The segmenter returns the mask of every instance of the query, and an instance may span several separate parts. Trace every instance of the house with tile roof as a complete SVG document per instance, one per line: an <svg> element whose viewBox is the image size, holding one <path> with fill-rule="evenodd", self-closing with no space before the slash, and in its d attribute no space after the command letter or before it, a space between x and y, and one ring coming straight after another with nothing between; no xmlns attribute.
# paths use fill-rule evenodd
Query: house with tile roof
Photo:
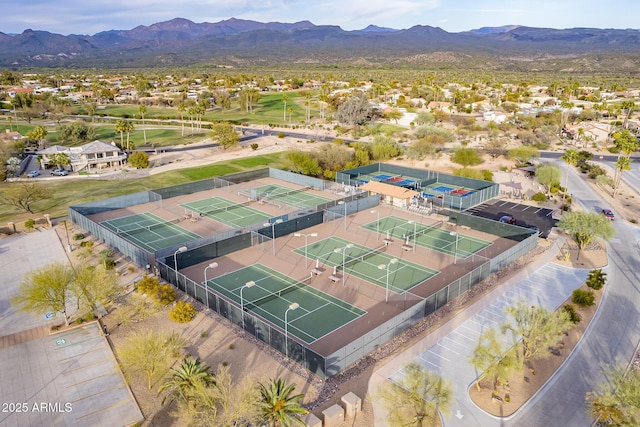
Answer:
<svg viewBox="0 0 640 427"><path fill-rule="evenodd" d="M126 162L127 155L113 143L107 143L97 140L78 147L67 147L55 145L36 153L41 156L41 162L43 169L57 166L53 160L54 155L62 153L68 154L71 162L70 167L72 171L84 171L91 172L111 168L117 168L123 166Z"/></svg>

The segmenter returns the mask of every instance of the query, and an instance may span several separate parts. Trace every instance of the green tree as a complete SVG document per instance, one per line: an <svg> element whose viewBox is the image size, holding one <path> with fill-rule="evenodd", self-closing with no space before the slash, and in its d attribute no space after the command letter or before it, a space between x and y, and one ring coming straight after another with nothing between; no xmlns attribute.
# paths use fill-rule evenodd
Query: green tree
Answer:
<svg viewBox="0 0 640 427"><path fill-rule="evenodd" d="M197 384L207 387L215 385L215 377L211 371L211 367L204 363L198 358L194 359L187 356L177 368L171 368L169 376L164 378L163 382L158 391L158 394L166 393L162 400L163 406L168 398L170 402L177 399L188 402Z"/></svg>
<svg viewBox="0 0 640 427"><path fill-rule="evenodd" d="M403 113L399 110L395 108L392 109L384 113L384 118L388 119L389 120L394 120L397 125L399 119L403 118Z"/></svg>
<svg viewBox="0 0 640 427"><path fill-rule="evenodd" d="M615 231L610 221L602 215L595 212L576 211L567 213L557 224L558 227L567 231L573 238L577 244L579 249L577 258L579 259L580 252L592 241L594 237L599 237L606 239L613 237Z"/></svg>
<svg viewBox="0 0 640 427"><path fill-rule="evenodd" d="M530 146L522 145L524 146L517 147L508 151L508 156L511 158L516 159L519 163L523 164L540 157L540 151L534 147Z"/></svg>
<svg viewBox="0 0 640 427"><path fill-rule="evenodd" d="M1 194L1 203L13 206L33 214L33 205L42 200L47 200L50 196L49 191L44 187L36 183L25 182L11 184L5 187L5 189Z"/></svg>
<svg viewBox="0 0 640 427"><path fill-rule="evenodd" d="M127 157L127 161L131 166L140 169L149 167L149 158L148 154L142 151L136 151Z"/></svg>
<svg viewBox="0 0 640 427"><path fill-rule="evenodd" d="M73 272L67 264L56 262L47 265L39 269L29 272L19 287L18 293L11 300L11 304L21 311L36 314L44 314L51 311L59 313L64 316L65 324L69 326L69 317L67 313L67 304L70 300L71 294L70 289L73 278Z"/></svg>
<svg viewBox="0 0 640 427"><path fill-rule="evenodd" d="M409 426L421 427L434 425L438 416L438 411L445 413L449 412L453 397L453 392L450 384L436 374L428 371L416 363L410 363L404 367L402 378L395 382L386 381L377 391L376 398L382 402L388 413L387 421L392 427Z"/></svg>
<svg viewBox="0 0 640 427"><path fill-rule="evenodd" d="M123 291L122 287L118 284L117 275L102 265L96 266L81 264L75 269L71 285L71 289L77 300L85 305L91 312L95 312L99 306L105 306L116 299Z"/></svg>
<svg viewBox="0 0 640 427"><path fill-rule="evenodd" d="M551 185L555 183L559 183L561 178L561 170L556 166L552 164L548 163L544 163L536 167L535 174L536 178L540 184L546 188L548 192Z"/></svg>
<svg viewBox="0 0 640 427"><path fill-rule="evenodd" d="M24 225L28 232L31 232L35 226L36 223L34 219L31 218L26 221L25 221Z"/></svg>
<svg viewBox="0 0 640 427"><path fill-rule="evenodd" d="M510 375L521 366L514 354L508 347L499 340L496 330L489 329L481 335L478 343L474 350L470 360L472 366L482 373L476 379L476 387L480 392L480 382L485 378L489 378L495 391L500 383L506 383Z"/></svg>
<svg viewBox="0 0 640 427"><path fill-rule="evenodd" d="M138 111L141 116L143 131L144 145L148 144L147 143L146 133L145 120L145 115L147 111L147 109L146 105L142 104L138 107Z"/></svg>
<svg viewBox="0 0 640 427"><path fill-rule="evenodd" d="M561 335L565 331L570 329L573 325L567 313L561 310L551 312L542 307L536 306L531 306L525 303L521 302L513 306L509 307L504 311L512 317L512 321L507 321L502 327L503 333L507 331L511 331L517 339L520 339L519 345L523 360L529 360L534 357L545 358L550 355L549 348L555 346Z"/></svg>
<svg viewBox="0 0 640 427"><path fill-rule="evenodd" d="M285 156L288 166L291 171L309 176L318 176L322 173L322 169L317 158L311 155L310 153L299 150L290 150Z"/></svg>
<svg viewBox="0 0 640 427"><path fill-rule="evenodd" d="M611 371L608 375L608 379L597 387L599 390L586 393L586 401L589 413L594 418L598 421L599 425L610 426L636 426L640 424L640 371L632 369L626 375L623 368L619 368Z"/></svg>
<svg viewBox="0 0 640 427"><path fill-rule="evenodd" d="M29 132L28 136L30 140L35 141L39 144L37 145L40 146L42 142L46 137L48 134L48 132L45 127L44 127L40 125L36 125L31 132Z"/></svg>
<svg viewBox="0 0 640 427"><path fill-rule="evenodd" d="M66 166L70 165L71 161L69 154L65 152L59 152L61 153L57 153L50 156L50 160L59 168L63 168Z"/></svg>
<svg viewBox="0 0 640 427"><path fill-rule="evenodd" d="M570 166L575 166L578 160L579 154L577 150L569 149L565 151L564 155L560 157L567 165L567 171L565 179L565 191L563 194L563 200L565 199L566 191L567 193L568 179L570 170Z"/></svg>
<svg viewBox="0 0 640 427"><path fill-rule="evenodd" d="M181 120L181 136L184 136L184 112L186 111L186 107L184 103L185 102L180 102L177 107L178 112L180 113Z"/></svg>
<svg viewBox="0 0 640 427"><path fill-rule="evenodd" d="M392 137L381 135L375 135L371 144L370 143L371 157L372 159L378 161L385 161L397 156L401 153L401 149Z"/></svg>
<svg viewBox="0 0 640 427"><path fill-rule="evenodd" d="M232 124L228 122L223 122L219 123L215 123L212 125L212 129L209 134L210 138L218 142L221 147L225 150L231 147L236 146L239 142L239 135L235 130Z"/></svg>
<svg viewBox="0 0 640 427"><path fill-rule="evenodd" d="M462 165L464 167L473 166L481 164L483 161L482 159L474 149L470 148L457 148L451 156L451 161L458 164Z"/></svg>
<svg viewBox="0 0 640 427"><path fill-rule="evenodd" d="M261 417L261 421L270 427L304 426L306 424L297 416L309 413L301 404L302 399L305 398L303 394L292 395L295 389L295 384L287 384L285 380L280 379L270 380L267 384L259 383L258 388L261 397L259 403L259 410Z"/></svg>
<svg viewBox="0 0 640 427"><path fill-rule="evenodd" d="M151 390L155 382L159 380L169 368L169 367L179 356L182 349L186 346L187 342L179 335L151 330L144 330L146 331L135 332L129 335L117 349L117 356L126 374L130 376L141 376L146 380L148 389Z"/></svg>

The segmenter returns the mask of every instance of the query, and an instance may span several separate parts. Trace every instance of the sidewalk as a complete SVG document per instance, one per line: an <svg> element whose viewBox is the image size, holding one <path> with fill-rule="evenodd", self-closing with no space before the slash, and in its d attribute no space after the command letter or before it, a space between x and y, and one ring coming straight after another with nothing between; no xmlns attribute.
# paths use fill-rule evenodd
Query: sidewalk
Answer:
<svg viewBox="0 0 640 427"><path fill-rule="evenodd" d="M414 361L427 368L438 373L453 383L454 395L452 414L445 418L445 426L500 426L500 420L488 415L476 407L468 396L467 390L478 375L468 361L482 331L488 328L494 328L504 320L504 308L517 302L523 300L551 309L555 309L564 302L571 292L583 282L588 270L568 268L551 263L555 258L564 242L565 238L560 236L549 251L508 280L418 343L374 372L369 383L369 392L373 395L381 383L387 379L402 374L401 369L408 363ZM375 426L386 426L385 413L379 407L375 407Z"/></svg>

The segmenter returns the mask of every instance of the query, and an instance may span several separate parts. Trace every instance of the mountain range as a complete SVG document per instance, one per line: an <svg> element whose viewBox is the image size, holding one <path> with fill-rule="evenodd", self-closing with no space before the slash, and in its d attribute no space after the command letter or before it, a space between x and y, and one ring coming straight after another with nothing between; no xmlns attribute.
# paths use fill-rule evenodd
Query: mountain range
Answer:
<svg viewBox="0 0 640 427"><path fill-rule="evenodd" d="M436 27L418 25L407 29L399 30L371 25L361 30L346 31L337 26L315 25L308 21L289 23L270 22L266 23L232 18L215 23L195 23L187 19L177 18L171 20L128 30L112 30L89 35L63 35L29 29L20 34L11 35L0 33L0 66L16 68L33 67L85 68L90 67L125 68L160 66L172 67L199 64L212 64L228 66L294 64L330 64L388 66L423 66L429 64L480 64L488 69L522 70L567 67L584 71L604 70L612 62L631 71L637 70L640 63L640 32L636 29L606 29L586 28L556 29L519 26L487 27L460 33L450 33Z"/></svg>

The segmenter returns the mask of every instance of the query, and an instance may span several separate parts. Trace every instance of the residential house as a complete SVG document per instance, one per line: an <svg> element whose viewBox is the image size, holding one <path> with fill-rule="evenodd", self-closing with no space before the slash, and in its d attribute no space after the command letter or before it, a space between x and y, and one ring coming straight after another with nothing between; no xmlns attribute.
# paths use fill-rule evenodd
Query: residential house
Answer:
<svg viewBox="0 0 640 427"><path fill-rule="evenodd" d="M39 152L37 154L41 156L41 162L43 169L57 166L52 160L53 155L63 153L68 153L71 162L70 167L72 171L98 171L102 169L121 167L126 163L126 154L113 143L107 143L97 140L90 143L77 147L67 147L55 145Z"/></svg>

